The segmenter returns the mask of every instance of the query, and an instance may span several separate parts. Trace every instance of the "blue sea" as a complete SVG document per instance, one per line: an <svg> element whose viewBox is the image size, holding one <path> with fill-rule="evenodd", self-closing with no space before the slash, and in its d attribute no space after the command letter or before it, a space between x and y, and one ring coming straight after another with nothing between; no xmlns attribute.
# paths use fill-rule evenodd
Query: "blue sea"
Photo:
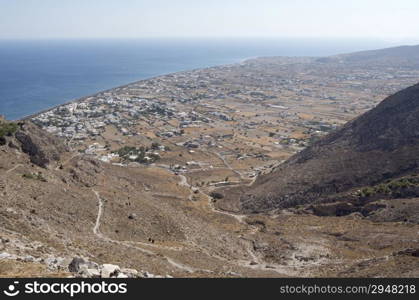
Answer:
<svg viewBox="0 0 419 300"><path fill-rule="evenodd" d="M0 40L0 114L9 119L18 119L56 105L104 90L132 82L164 74L186 70L239 62L243 59L264 56L321 56L386 47L384 42L367 40L359 41L327 40L265 39L140 39L133 40Z"/></svg>

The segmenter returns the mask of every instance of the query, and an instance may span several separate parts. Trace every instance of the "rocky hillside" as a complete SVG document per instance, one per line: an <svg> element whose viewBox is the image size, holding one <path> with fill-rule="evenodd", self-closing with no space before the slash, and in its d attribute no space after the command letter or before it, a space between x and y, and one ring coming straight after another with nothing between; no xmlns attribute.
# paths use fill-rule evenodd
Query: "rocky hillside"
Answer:
<svg viewBox="0 0 419 300"><path fill-rule="evenodd" d="M419 226L405 222L397 223L380 222L383 218L398 222L400 216L414 220L418 214L411 210L417 203L417 199L405 199L392 204L393 210L382 209L369 220L358 215L342 217L327 217L337 206L312 207L315 215L292 210L276 215L239 215L217 210L213 204L213 198L189 184L186 176L173 173L159 166L132 164L124 166L101 162L86 154L69 150L62 141L40 130L29 123L12 123L2 120L0 130L0 276L15 277L137 277L305 277L312 276L333 277L340 276L347 277L356 276L417 277L419 268L417 234ZM369 210L384 206L380 203L370 203ZM389 188L407 183L388 183Z"/></svg>
<svg viewBox="0 0 419 300"><path fill-rule="evenodd" d="M4 119L0 119L0 145L6 145L13 149L26 153L29 157L31 162L39 167L46 168L52 163L59 161L62 154L67 153L69 149L62 141L49 134L30 122L22 122L16 123L12 122L8 122Z"/></svg>
<svg viewBox="0 0 419 300"><path fill-rule="evenodd" d="M252 235L258 230L257 223L244 221L243 217L215 211L210 202L210 197L190 187L185 176L178 175L158 166L147 166L139 164L117 165L102 162L89 155L67 149L63 141L46 133L29 122L12 123L2 120L1 126L0 165L0 276L39 277L47 276L62 277L72 276L91 277L272 277L278 276L316 274L318 266L309 267L301 258L294 258L294 248L290 248L290 243L295 243L302 247L299 241L276 241L275 229L262 229L270 232L260 236ZM320 247L314 251L304 255L317 258L324 249ZM283 268L281 261L287 261L290 267ZM327 264L334 264L331 259Z"/></svg>
<svg viewBox="0 0 419 300"><path fill-rule="evenodd" d="M217 203L218 207L229 210L240 210L246 212L257 212L268 211L280 208L294 207L303 204L325 202L333 202L347 197L364 198L371 195L374 186L377 191L379 183L384 185L379 188L386 189L385 184L390 184L392 180L407 176L406 184L409 189L408 197L419 196L417 185L413 179L419 170L419 85L415 85L387 98L375 108L361 116L348 123L340 129L328 135L294 156L269 174L259 177L252 186L238 189L232 189L225 191L226 197ZM399 197L404 197L403 188ZM363 190L366 194L361 196Z"/></svg>

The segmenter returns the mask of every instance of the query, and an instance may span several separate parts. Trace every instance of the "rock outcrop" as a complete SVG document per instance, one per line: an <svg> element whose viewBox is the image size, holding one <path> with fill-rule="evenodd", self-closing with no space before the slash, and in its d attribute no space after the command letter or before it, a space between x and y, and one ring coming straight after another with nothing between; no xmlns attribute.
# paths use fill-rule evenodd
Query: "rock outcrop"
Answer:
<svg viewBox="0 0 419 300"><path fill-rule="evenodd" d="M144 271L138 271L134 269L121 268L117 265L111 264L106 264L100 265L98 264L79 257L74 257L68 267L69 271L74 274L75 277L88 278L171 278L168 275L164 276L154 275L148 272Z"/></svg>
<svg viewBox="0 0 419 300"><path fill-rule="evenodd" d="M20 144L22 151L28 154L30 158L31 162L41 167L46 168L51 162L59 160L61 153L69 151L68 149L60 139L49 134L32 123L30 122L25 122L15 134L15 138Z"/></svg>

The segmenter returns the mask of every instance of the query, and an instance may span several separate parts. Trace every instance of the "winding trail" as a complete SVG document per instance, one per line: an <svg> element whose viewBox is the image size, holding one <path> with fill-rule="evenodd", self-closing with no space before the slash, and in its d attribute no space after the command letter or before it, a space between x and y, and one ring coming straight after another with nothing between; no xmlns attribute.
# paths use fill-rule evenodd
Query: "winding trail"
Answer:
<svg viewBox="0 0 419 300"><path fill-rule="evenodd" d="M265 262L257 256L253 249L253 244L251 240L243 239L247 244L247 252L251 258L251 261L245 260L232 260L221 257L217 255L212 254L206 251L201 247L194 243L194 245L208 255L217 259L228 262L240 267L247 268L255 270L264 271L269 271L277 273L281 275L297 276L298 272L288 267L283 265L273 264L269 264ZM226 211L219 210L215 208L212 201L212 197L208 195L200 189L198 188L199 193L208 199L208 207L213 213L225 215L231 217L235 219L240 223L251 227L250 234L255 234L259 229L258 227L249 224L244 220L248 215L243 215L231 213ZM179 184L191 188L193 187L189 184L188 185L186 176L182 175L177 175L181 177ZM256 176L249 185L249 186L253 184L256 179ZM193 193L191 190L191 196ZM256 264L250 264L251 262ZM266 267L269 265L269 269Z"/></svg>
<svg viewBox="0 0 419 300"><path fill-rule="evenodd" d="M91 189L97 199L98 209L96 219L92 231L97 238L105 242L110 243L124 247L134 249L150 256L163 258L168 264L181 271L188 273L200 272L207 273L212 271L201 269L197 269L182 262L177 261L167 255L147 249L150 248L158 250L173 251L181 252L186 248L182 247L172 247L160 245L143 243L143 242L126 241L114 240L104 235L100 230L102 224L105 206L105 200L102 199L99 192L95 189ZM255 269L265 271L271 271L276 272L282 275L285 273L279 265L278 270L274 269L267 269L264 263L258 259L251 246L252 246L251 242L248 242L248 253L252 260L258 264L256 265L250 265L250 261L239 259L231 259L219 256L206 249L192 241L188 241L192 247L208 256L221 261L235 265L242 268ZM208 200L208 208L214 213L225 215L235 219L242 224L249 225L244 220L247 215L240 215L218 210L213 205L212 198L201 190L197 189L199 193L205 196ZM180 178L179 185L187 187L190 191L189 199L191 199L194 194L186 176L184 175L178 175ZM12 172L23 164L19 164L3 173L8 174ZM72 156L68 161L74 158Z"/></svg>
<svg viewBox="0 0 419 300"><path fill-rule="evenodd" d="M101 218L103 213L103 202L98 192L94 190L92 190L94 193L98 201L98 213L95 224L93 229L93 233L99 237L102 238L104 238L102 234L101 234L99 230Z"/></svg>
<svg viewBox="0 0 419 300"><path fill-rule="evenodd" d="M112 243L126 247L135 249L148 255L155 256L162 256L152 251L132 245L140 243L134 242L127 242L115 240L109 238L103 235L100 231L101 219L103 214L104 202L97 191L92 189L98 201L98 212L95 224L93 228L93 233L100 239L106 242ZM193 273L197 270L193 268L180 263L164 255L162 255L167 262L178 269L185 271L189 273ZM168 250L173 250L180 251L182 250L172 247L167 247L156 245L148 245L146 246L153 247ZM141 243L142 244L146 243Z"/></svg>
<svg viewBox="0 0 419 300"><path fill-rule="evenodd" d="M103 216L104 206L104 201L96 190L92 189L98 201L98 212L95 224L93 228L93 233L100 239L106 242L112 243L129 248L135 249L148 255L162 257L171 265L178 269L189 273L193 273L198 271L207 273L212 272L208 270L196 269L183 263L181 263L167 256L138 246L139 245L145 247L163 250L179 251L180 253L185 247L169 247L160 245L150 244L139 242L114 240L104 235L100 232L101 221ZM251 261L244 259L231 259L219 256L206 250L206 249L192 241L188 241L193 248L197 248L201 252L213 258L244 268L269 272L274 272L283 275L297 275L295 272L286 266L281 265L269 264L271 266L268 270L267 264L259 258L253 250L253 243L249 240L243 239L247 244L246 248L251 260ZM212 203L212 198L201 190L197 188L198 192L205 196L208 200L208 206L211 212L228 216L233 218L240 223L251 227L250 233L253 234L259 229L255 226L252 226L245 222L246 215L240 215L224 211L217 210ZM192 190L192 186L189 184L186 176L177 174L180 178L179 185L187 187L190 191L189 199L191 199L194 193ZM257 263L253 266L251 262Z"/></svg>
<svg viewBox="0 0 419 300"><path fill-rule="evenodd" d="M247 217L244 215L235 214L224 211L217 210L214 206L212 201L212 197L203 192L200 188L196 188L198 192L202 194L203 196L207 198L208 202L208 205L211 211L215 213L220 214L226 215L234 218L238 221L243 224L248 224L243 220ZM192 190L192 186L189 184L186 176L178 174L180 178L179 184L180 186L184 186L190 189L190 194L187 198L192 201L192 198L194 193Z"/></svg>
<svg viewBox="0 0 419 300"><path fill-rule="evenodd" d="M216 209L212 200L212 197L208 195L200 190L199 190L201 194L203 194L208 200L208 205L211 211L215 213L220 214L226 215L234 218L240 223L247 225L249 225L243 220L248 216L244 215L236 214L225 211L220 210Z"/></svg>

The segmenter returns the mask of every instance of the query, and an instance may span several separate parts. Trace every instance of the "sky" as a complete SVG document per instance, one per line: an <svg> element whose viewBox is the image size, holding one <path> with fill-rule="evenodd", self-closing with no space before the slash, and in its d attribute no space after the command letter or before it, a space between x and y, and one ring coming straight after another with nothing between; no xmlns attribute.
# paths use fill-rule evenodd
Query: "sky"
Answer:
<svg viewBox="0 0 419 300"><path fill-rule="evenodd" d="M419 43L419 0L413 0L204 0L0 0L0 39L100 38L201 37L246 37L345 38L373 38L392 41L406 41Z"/></svg>

